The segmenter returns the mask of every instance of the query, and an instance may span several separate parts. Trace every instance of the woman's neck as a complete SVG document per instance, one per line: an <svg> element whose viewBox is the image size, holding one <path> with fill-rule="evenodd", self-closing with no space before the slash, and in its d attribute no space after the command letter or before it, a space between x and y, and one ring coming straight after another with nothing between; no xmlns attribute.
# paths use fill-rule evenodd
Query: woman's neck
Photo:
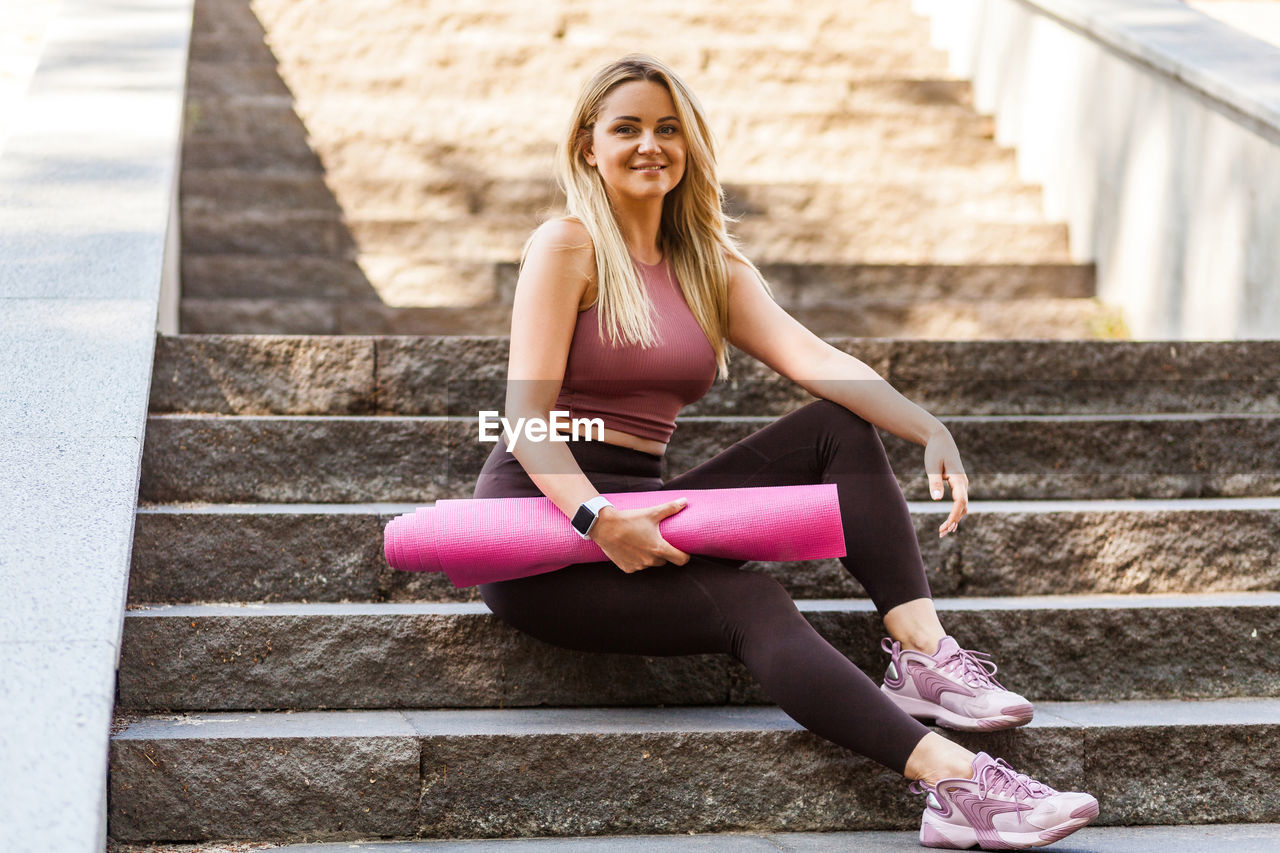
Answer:
<svg viewBox="0 0 1280 853"><path fill-rule="evenodd" d="M643 263L654 264L661 261L663 254L660 242L660 231L662 212L662 199L644 199L642 204L636 201L629 205L619 205L615 202L615 213L621 234L631 255Z"/></svg>

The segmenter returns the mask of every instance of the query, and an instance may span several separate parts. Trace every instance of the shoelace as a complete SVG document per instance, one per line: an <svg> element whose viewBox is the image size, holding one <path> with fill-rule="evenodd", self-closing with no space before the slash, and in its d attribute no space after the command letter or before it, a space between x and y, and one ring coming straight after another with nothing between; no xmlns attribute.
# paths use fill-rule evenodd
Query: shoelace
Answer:
<svg viewBox="0 0 1280 853"><path fill-rule="evenodd" d="M995 759L993 764L985 764L980 772L971 781L977 781L980 799L986 800L988 793L1010 796L1014 799L1015 812L1020 822L1023 810L1033 810L1033 806L1025 801L1029 799L1042 799L1056 793L1055 789L1013 769L1004 759ZM937 796L937 788L922 780L910 782L909 789L914 794L930 794Z"/></svg>
<svg viewBox="0 0 1280 853"><path fill-rule="evenodd" d="M984 765L975 778L967 781L977 781L980 799L986 800L989 791L999 795L1008 795L1014 799L1015 812L1020 822L1023 809L1032 810L1033 806L1025 802L1028 799L1042 799L1058 792L1053 788L1013 769L1004 759L996 758L993 763ZM937 797L937 787L930 785L922 779L910 782L909 789L914 794L931 794Z"/></svg>
<svg viewBox="0 0 1280 853"><path fill-rule="evenodd" d="M1014 799L1015 812L1020 823L1023 809L1032 810L1033 806L1025 802L1026 799L1041 799L1057 792L1050 787L1014 770L1004 759L995 759L995 763L985 765L978 775L979 797L985 800L989 791L993 791L998 795L1010 796Z"/></svg>
<svg viewBox="0 0 1280 853"><path fill-rule="evenodd" d="M1057 793L1056 789L1015 770L1003 759L996 759L994 764L985 765L978 778L968 780L978 782L980 796L985 799L987 790L995 789L998 794L1012 788L1016 794L1020 789L1028 798L1039 799ZM909 790L916 794L925 794L935 792L936 788L923 780L917 780L910 783ZM991 775L997 776L997 785L993 785L988 780Z"/></svg>
<svg viewBox="0 0 1280 853"><path fill-rule="evenodd" d="M1013 769L1004 759L996 758L993 764L985 765L978 778L980 795L985 798L986 791L993 789L999 794L1012 790L1013 794L1025 793L1028 798L1039 799L1058 793L1053 788ZM995 777L994 782L988 781Z"/></svg>
<svg viewBox="0 0 1280 853"><path fill-rule="evenodd" d="M956 673L963 682L971 686L992 687L1002 690L1006 689L993 677L997 670L997 666L986 653L960 649L938 665L940 670Z"/></svg>

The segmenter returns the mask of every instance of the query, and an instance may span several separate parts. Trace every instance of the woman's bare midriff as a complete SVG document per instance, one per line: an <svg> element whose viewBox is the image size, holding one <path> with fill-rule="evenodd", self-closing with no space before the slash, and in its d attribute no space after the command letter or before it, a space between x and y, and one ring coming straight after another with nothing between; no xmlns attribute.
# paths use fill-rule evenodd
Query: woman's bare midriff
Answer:
<svg viewBox="0 0 1280 853"><path fill-rule="evenodd" d="M657 456L664 456L667 444L656 440L643 438L609 428L603 428L603 443L624 447ZM568 431L564 431L560 434L568 435Z"/></svg>

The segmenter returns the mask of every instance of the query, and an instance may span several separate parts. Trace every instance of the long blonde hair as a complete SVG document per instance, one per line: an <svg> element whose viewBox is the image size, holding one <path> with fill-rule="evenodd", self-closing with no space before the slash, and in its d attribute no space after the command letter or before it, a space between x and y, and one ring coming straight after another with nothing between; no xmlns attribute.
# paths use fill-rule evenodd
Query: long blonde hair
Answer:
<svg viewBox="0 0 1280 853"><path fill-rule="evenodd" d="M714 141L700 103L676 73L655 58L633 53L603 67L588 80L579 94L569 126L556 154L556 177L566 197L566 213L583 224L593 240L597 274L598 321L601 340L647 347L657 344L648 299L628 252L599 172L585 162L584 153L605 98L620 84L640 80L656 82L669 91L687 144L685 172L680 182L664 199L659 240L694 316L714 350L721 377L727 377L728 363L725 339L729 325L727 255L739 259L760 277L755 266L744 256L726 229L726 221L734 221L723 212L724 193L717 175Z"/></svg>

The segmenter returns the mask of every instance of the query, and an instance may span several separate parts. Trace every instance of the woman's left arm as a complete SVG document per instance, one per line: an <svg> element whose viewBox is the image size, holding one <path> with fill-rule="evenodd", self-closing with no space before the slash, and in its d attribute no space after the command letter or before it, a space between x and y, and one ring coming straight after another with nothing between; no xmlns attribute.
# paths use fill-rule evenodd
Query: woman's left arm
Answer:
<svg viewBox="0 0 1280 853"><path fill-rule="evenodd" d="M944 482L952 487L953 509L938 530L941 537L953 531L967 512L968 484L958 450L949 431L938 419L903 396L864 362L831 346L790 316L768 295L750 268L736 260L729 261L729 342L817 396L837 403L871 423L905 439L924 446L930 493L934 500L942 499Z"/></svg>

